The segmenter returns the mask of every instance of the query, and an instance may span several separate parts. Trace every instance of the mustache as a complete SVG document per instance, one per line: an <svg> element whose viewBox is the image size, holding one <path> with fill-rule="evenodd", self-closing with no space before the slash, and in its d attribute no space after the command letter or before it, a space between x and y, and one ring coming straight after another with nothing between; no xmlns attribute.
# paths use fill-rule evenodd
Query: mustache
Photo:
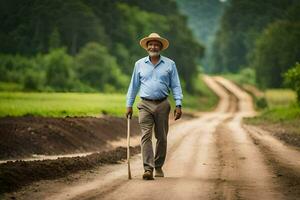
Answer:
<svg viewBox="0 0 300 200"><path fill-rule="evenodd" d="M160 55L160 51L155 52L157 51L148 51L149 56L156 56Z"/></svg>

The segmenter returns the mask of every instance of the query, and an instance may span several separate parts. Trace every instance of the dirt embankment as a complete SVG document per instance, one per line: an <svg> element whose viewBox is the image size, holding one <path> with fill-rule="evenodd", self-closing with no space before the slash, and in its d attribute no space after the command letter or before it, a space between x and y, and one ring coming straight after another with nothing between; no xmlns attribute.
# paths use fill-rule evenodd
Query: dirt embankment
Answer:
<svg viewBox="0 0 300 200"><path fill-rule="evenodd" d="M0 143L0 159L12 159L30 157L35 154L50 155L76 153L92 152L95 151L111 150L113 148L108 142L121 139L127 137L127 122L125 118L121 118L105 116L100 118L92 117L73 117L61 118L39 117L30 117L10 117L0 118L0 134L1 138ZM133 118L131 125L131 136L138 135L140 132L136 118Z"/></svg>
<svg viewBox="0 0 300 200"><path fill-rule="evenodd" d="M300 120L299 118L297 125L296 123L287 125L279 123L265 123L257 124L255 125L266 131L273 136L274 136L285 143L296 147L300 147L300 130L299 126Z"/></svg>
<svg viewBox="0 0 300 200"><path fill-rule="evenodd" d="M110 142L126 139L127 135L127 120L123 118L104 116L100 118L90 117L73 117L61 118L39 117L25 116L27 117L10 117L0 118L0 159L18 159L29 158L36 154L49 155L55 155L81 153L98 151L95 153L82 157L67 157L50 160L24 161L8 162L0 164L0 199L2 193L14 191L35 181L59 178L83 170L89 170L104 164L114 164L121 160L126 159L126 148L112 146ZM131 122L131 137L138 136L140 132L137 118L133 118ZM140 146L136 146L131 149L131 155L140 153ZM185 113L184 119L188 119L194 117Z"/></svg>
<svg viewBox="0 0 300 200"><path fill-rule="evenodd" d="M123 147L119 147L114 150L97 153L82 157L61 158L54 160L28 161L18 161L14 162L10 161L6 163L0 164L0 198L2 193L7 192L14 191L25 185L27 185L33 182L41 180L53 179L63 177L75 172L82 170L88 170L104 164L117 164L121 160L126 159L127 153L127 149ZM135 146L137 147L132 147L130 152L132 156L140 152L140 146Z"/></svg>
<svg viewBox="0 0 300 200"><path fill-rule="evenodd" d="M74 117L60 118L38 117L30 117L6 117L0 119L0 133L1 137L0 144L0 158L2 159L31 157L33 154L54 155L58 154L79 153L95 151L100 151L100 153L96 153L83 157L61 158L53 160L27 161L19 161L0 164L0 194L6 192L13 191L23 186L39 180L59 178L81 170L88 170L103 164L113 164L123 159L126 159L126 148L121 148L113 149L109 142L126 138L127 134L127 120L123 118L105 116L101 118L89 117ZM137 118L133 118L131 125L131 136L139 135L140 131L138 125ZM140 146L132 148L131 154L135 154L140 152Z"/></svg>

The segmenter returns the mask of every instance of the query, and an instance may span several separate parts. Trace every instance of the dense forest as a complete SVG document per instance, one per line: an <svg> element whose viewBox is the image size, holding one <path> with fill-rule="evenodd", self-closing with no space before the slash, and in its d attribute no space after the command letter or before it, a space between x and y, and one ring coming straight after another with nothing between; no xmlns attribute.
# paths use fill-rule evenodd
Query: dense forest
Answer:
<svg viewBox="0 0 300 200"><path fill-rule="evenodd" d="M300 17L299 13L300 7L300 2L297 0L267 0L263 1L257 0L230 0L224 11L220 22L220 26L217 32L216 38L213 45L213 64L211 71L215 73L228 72L238 73L246 68L250 68L255 69L256 79L259 86L264 88L269 87L280 87L284 86L283 75L298 62L300 61Z"/></svg>
<svg viewBox="0 0 300 200"><path fill-rule="evenodd" d="M36 91L92 91L113 92L126 90L135 60L148 55L139 45L139 40L153 32L157 32L170 41L170 48L162 54L176 61L185 91L192 93L195 91L195 82L198 72L197 62L204 54L204 47L194 37L187 25L187 18L179 12L176 2L171 0L166 0L162 3L158 0L147 0L143 1L137 0L46 0L42 1L38 0L0 0L0 7L0 83L0 89Z"/></svg>
<svg viewBox="0 0 300 200"><path fill-rule="evenodd" d="M290 68L294 68L297 62L300 62L300 16L299 18L300 2L297 0L267 0L265 1L253 0L177 0L178 4L181 9L189 18L189 25L195 34L198 40L203 42L206 47L205 55L201 62L207 73L235 73L248 74L256 77L257 85L262 88L279 87L283 87L287 86L284 80L284 75Z"/></svg>
<svg viewBox="0 0 300 200"><path fill-rule="evenodd" d="M170 48L162 54L176 61L183 86L187 92L192 93L196 91L196 78L201 69L200 64L208 73L248 73L255 74L257 85L263 88L286 86L284 78L288 70L295 67L300 60L300 2L296 0L268 0L264 1L254 0L165 0L141 0L41 0L0 0L0 90L49 91L114 92L126 90L135 60L148 55L138 44L140 39L152 32L156 32L170 40Z"/></svg>

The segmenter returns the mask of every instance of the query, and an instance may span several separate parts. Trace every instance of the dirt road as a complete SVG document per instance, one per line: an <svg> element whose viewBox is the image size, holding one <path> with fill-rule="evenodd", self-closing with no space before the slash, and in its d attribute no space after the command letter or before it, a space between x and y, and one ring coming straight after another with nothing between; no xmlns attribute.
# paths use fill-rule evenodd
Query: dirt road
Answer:
<svg viewBox="0 0 300 200"><path fill-rule="evenodd" d="M125 199L212 199L273 199L300 199L299 185L300 171L300 151L284 145L273 138L264 137L262 133L254 127L243 127L241 121L243 117L255 115L250 96L228 81L220 77L211 78L205 76L205 81L216 93L220 98L219 104L214 112L203 114L195 119L175 124L170 129L168 137L168 154L164 169L166 178L157 178L153 181L144 181L140 178L143 172L141 160L141 154L133 157L131 163L133 179L127 181L127 168L125 163L118 165L100 167L90 173L83 173L69 177L70 181L64 179L55 181L45 181L25 189L15 194L15 197L23 199Z"/></svg>

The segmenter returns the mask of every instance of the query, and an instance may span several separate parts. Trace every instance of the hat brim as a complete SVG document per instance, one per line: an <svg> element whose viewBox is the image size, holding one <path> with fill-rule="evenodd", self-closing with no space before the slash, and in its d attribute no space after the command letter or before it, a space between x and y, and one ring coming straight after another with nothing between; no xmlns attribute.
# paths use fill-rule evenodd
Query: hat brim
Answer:
<svg viewBox="0 0 300 200"><path fill-rule="evenodd" d="M158 41L162 43L162 49L160 50L164 50L167 49L169 45L169 41L167 39L160 37L146 37L142 39L141 38L140 43L141 47L145 49L146 51L147 49L147 42L155 40L156 41Z"/></svg>

